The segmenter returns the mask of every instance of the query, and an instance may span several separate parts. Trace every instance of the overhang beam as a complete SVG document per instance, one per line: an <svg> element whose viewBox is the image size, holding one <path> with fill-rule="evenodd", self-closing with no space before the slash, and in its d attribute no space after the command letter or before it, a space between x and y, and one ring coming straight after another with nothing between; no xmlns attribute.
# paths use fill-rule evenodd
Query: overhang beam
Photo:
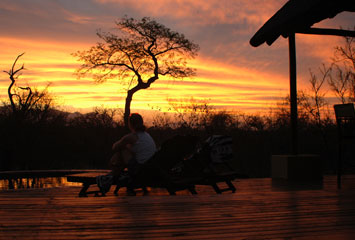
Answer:
<svg viewBox="0 0 355 240"><path fill-rule="evenodd" d="M340 36L347 37L355 37L355 31L349 30L336 29L320 28L307 28L309 29L301 30L296 30L295 33L307 34L326 35Z"/></svg>

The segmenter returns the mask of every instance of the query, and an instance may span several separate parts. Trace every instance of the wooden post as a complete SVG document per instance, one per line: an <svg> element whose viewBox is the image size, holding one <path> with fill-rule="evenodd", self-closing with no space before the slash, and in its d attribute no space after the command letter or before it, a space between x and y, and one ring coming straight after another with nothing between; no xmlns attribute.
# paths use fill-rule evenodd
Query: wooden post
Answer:
<svg viewBox="0 0 355 240"><path fill-rule="evenodd" d="M291 33L288 38L289 42L289 63L290 85L290 100L291 122L291 146L292 154L296 155L298 152L298 140L297 121L298 117L297 108L297 86L296 82L297 78L296 73L296 52L295 33Z"/></svg>

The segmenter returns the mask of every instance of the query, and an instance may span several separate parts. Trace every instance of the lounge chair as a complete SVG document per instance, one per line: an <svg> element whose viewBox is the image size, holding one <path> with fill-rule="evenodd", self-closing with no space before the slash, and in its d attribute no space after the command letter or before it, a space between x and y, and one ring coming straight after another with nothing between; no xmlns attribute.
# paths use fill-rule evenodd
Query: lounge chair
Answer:
<svg viewBox="0 0 355 240"><path fill-rule="evenodd" d="M94 191L88 191L89 187L98 183L98 179L110 181L109 185L113 185L116 186L114 193L117 194L120 188L125 187L132 193L134 189L141 188L145 191L147 187L158 188L164 188L172 195L181 190L189 190L191 194L196 194L195 186L194 182L201 180L194 177L188 179L176 178L170 174L170 169L179 162L183 161L186 156L191 155L195 150L198 138L191 136L183 136L177 135L164 142L161 147L152 158L147 161L135 176L130 176L127 171L120 176L114 177L110 175L110 170L102 171L70 175L66 177L68 182L79 182L83 184L83 186L79 193L80 198L86 196L89 194L94 194L97 196L104 196L109 189L102 189Z"/></svg>
<svg viewBox="0 0 355 240"><path fill-rule="evenodd" d="M147 187L158 188L164 188L168 191L170 195L175 195L177 191L184 190L189 190L191 194L196 194L195 185L209 185L219 194L226 191L230 191L234 193L236 189L232 182L237 178L245 178L246 176L241 174L232 168L229 163L233 160L232 138L228 136L221 136L215 135L207 139L198 150L196 150L197 138L190 136L176 136L164 142L160 149L151 159L147 161L135 176L131 176L126 172L120 177L116 178L108 177L110 181L110 185L116 185L114 192L116 196L120 188L126 187L128 191L134 194L134 189L142 188L145 193ZM86 196L91 193L104 196L109 189L100 189L100 191L87 191L91 185L97 184L97 178L99 174L90 173L67 176L68 181L73 182L82 182L83 186L78 196ZM228 188L219 188L218 183L225 183Z"/></svg>
<svg viewBox="0 0 355 240"><path fill-rule="evenodd" d="M198 179L195 185L207 185L212 186L216 193L220 194L226 191L236 192L236 189L232 181L238 178L247 178L247 176L234 169L231 164L234 159L232 137L223 135L213 135L207 139L193 156L183 162L184 167L181 167L180 173L182 178L189 178L189 176L198 176ZM221 188L218 184L225 182L226 188Z"/></svg>

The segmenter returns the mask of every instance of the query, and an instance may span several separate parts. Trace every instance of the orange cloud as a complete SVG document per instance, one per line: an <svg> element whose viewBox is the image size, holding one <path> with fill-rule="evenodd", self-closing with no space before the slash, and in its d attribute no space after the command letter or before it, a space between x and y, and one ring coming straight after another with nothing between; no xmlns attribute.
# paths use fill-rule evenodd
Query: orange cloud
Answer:
<svg viewBox="0 0 355 240"><path fill-rule="evenodd" d="M303 53L301 54L305 56L310 56L314 58L318 58L322 60L326 63L329 63L334 53L334 48L335 46L339 46L343 44L343 37L333 36L328 36L328 37L317 35L308 35L298 34L296 40L299 47L298 46L297 50Z"/></svg>
<svg viewBox="0 0 355 240"><path fill-rule="evenodd" d="M241 0L239 1L225 0L221 2L221 0L208 0L210 1L198 0L193 1L187 0L174 0L176 1L156 0L153 5L151 0L96 0L96 2L103 4L130 6L141 12L144 15L160 17L168 16L191 24L190 20L194 19L193 24L204 24L234 23L242 21L248 21L251 23L258 25L265 21L287 1L250 0Z"/></svg>

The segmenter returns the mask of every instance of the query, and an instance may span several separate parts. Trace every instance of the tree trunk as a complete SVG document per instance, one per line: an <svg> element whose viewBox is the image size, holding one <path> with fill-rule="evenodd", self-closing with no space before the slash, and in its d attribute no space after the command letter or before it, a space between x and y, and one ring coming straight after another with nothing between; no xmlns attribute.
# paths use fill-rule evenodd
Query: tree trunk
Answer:
<svg viewBox="0 0 355 240"><path fill-rule="evenodd" d="M128 122L131 111L130 110L131 104L133 97L134 93L142 89L146 89L150 87L150 86L158 77L156 76L149 78L148 82L144 83L145 82L139 81L139 82L136 86L131 89L127 91L127 95L125 103L124 122L126 128L128 128Z"/></svg>
<svg viewBox="0 0 355 240"><path fill-rule="evenodd" d="M15 83L15 80L11 74L10 76L11 84L9 85L8 90L8 94L12 110L13 113L17 112L16 111L16 106L13 99L13 94L11 92L12 88Z"/></svg>
<svg viewBox="0 0 355 240"><path fill-rule="evenodd" d="M134 91L130 90L127 93L127 95L125 103L124 121L125 127L128 128L128 122L130 114L130 112L131 102L133 97Z"/></svg>

